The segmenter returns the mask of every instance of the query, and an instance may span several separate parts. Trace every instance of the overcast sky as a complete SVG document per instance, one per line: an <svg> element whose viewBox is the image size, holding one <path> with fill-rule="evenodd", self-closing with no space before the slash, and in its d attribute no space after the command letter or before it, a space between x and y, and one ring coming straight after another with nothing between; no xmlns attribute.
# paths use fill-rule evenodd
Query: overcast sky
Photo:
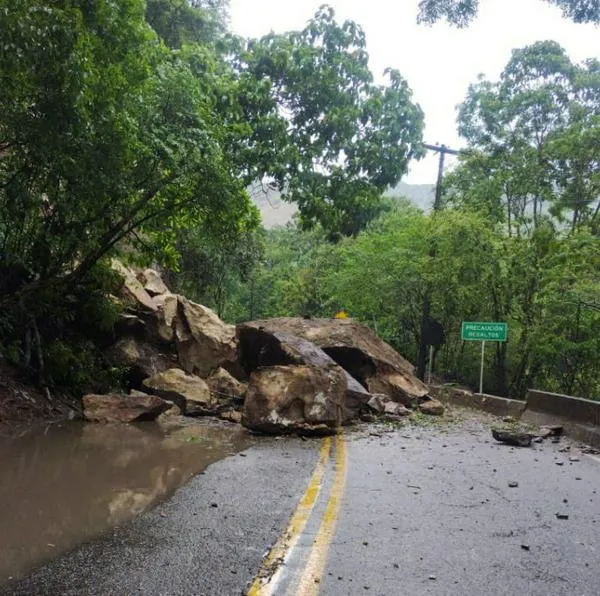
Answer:
<svg viewBox="0 0 600 596"><path fill-rule="evenodd" d="M479 18L467 29L460 30L440 23L432 27L415 25L418 0L329 0L328 4L335 8L338 20L353 19L365 29L372 71L379 77L387 66L398 69L407 80L414 93L414 98L424 110L426 123L425 142L444 143L451 147L461 147L461 141L456 132L456 106L464 99L468 86L481 73L495 80L509 59L511 50L540 40L553 39L563 46L575 62L590 57L600 58L600 28L589 25L577 25L562 18L560 10L540 0L482 0ZM261 36L271 31L280 32L302 28L325 0L231 0L231 25L234 32L247 37ZM437 167L436 158L432 156L413 164L405 181L413 183L435 183Z"/></svg>

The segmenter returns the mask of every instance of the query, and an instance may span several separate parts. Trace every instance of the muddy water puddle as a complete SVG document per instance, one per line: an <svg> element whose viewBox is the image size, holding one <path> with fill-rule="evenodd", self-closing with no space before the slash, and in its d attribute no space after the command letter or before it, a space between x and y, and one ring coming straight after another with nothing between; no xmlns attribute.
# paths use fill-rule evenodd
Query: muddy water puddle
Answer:
<svg viewBox="0 0 600 596"><path fill-rule="evenodd" d="M0 437L0 586L10 578L16 579L48 560L130 519L171 495L175 490L211 464L248 447L253 440L244 431L211 424L188 424L167 430L154 423L131 425L101 425L70 422L29 430L16 437Z"/></svg>

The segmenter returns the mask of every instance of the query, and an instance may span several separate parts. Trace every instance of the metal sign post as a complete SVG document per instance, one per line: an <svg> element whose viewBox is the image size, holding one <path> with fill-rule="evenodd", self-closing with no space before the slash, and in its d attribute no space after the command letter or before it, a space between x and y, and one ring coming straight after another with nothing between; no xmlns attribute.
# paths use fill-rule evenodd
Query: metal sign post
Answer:
<svg viewBox="0 0 600 596"><path fill-rule="evenodd" d="M429 357L428 376L428 380L426 384L431 385L432 376L433 356L434 347L432 344L430 347Z"/></svg>
<svg viewBox="0 0 600 596"><path fill-rule="evenodd" d="M480 376L479 393L483 395L483 379L484 363L485 345L485 341L482 341L481 352L481 359Z"/></svg>
<svg viewBox="0 0 600 596"><path fill-rule="evenodd" d="M501 322L462 322L461 339L464 341L482 341L481 352L481 361L480 374L479 393L483 394L483 376L484 368L485 346L485 341L494 341L503 342L507 341L507 323Z"/></svg>

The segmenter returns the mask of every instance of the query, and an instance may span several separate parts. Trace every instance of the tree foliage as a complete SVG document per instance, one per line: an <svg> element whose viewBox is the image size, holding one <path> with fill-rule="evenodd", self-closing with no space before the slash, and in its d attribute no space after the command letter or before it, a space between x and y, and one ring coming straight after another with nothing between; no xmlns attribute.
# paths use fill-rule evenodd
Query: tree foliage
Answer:
<svg viewBox="0 0 600 596"><path fill-rule="evenodd" d="M264 249L263 230L258 228L258 213L254 211L247 217L239 220L235 226L230 226L217 233L205 225L184 229L178 234L177 249L181 256L179 271L170 273L169 287L198 302L213 308L220 317L235 318L235 306L232 307L230 298L237 290L239 286L249 280L255 266L262 259Z"/></svg>
<svg viewBox="0 0 600 596"><path fill-rule="evenodd" d="M447 184L459 201L506 221L509 235L525 233L549 217L558 225L568 222L573 230L583 226L597 227L600 195L600 170L595 149L600 139L600 64L594 59L579 65L573 64L560 46L554 42L540 42L515 52L497 82L481 80L470 88L459 115L459 131L470 144L462 165Z"/></svg>
<svg viewBox="0 0 600 596"><path fill-rule="evenodd" d="M269 124L259 132L274 143L266 151L262 177L271 177L285 198L298 204L303 225L321 224L328 229L346 235L355 233L378 213L378 201L386 188L396 184L406 171L410 159L421 156L422 112L411 100L411 92L406 82L396 70L387 70L387 86L375 85L369 68L364 32L354 22L336 23L332 8L322 7L305 29L287 34L271 34L246 44L237 67L265 84L271 104L276 107Z"/></svg>
<svg viewBox="0 0 600 596"><path fill-rule="evenodd" d="M13 50L2 54L2 87L0 131L1 162L0 270L26 270L28 278L16 292L21 295L59 280L76 281L121 240L160 219L164 222L183 213L198 217L247 209L243 186L229 173L219 141L223 124L213 116L210 103L200 92L195 75L159 44L144 19L143 4L134 0L118 3L69 3L63 8L40 6L39 2L21 0L18 9L9 10L2 31L2 45ZM0 299L16 295L13 287L0 289Z"/></svg>
<svg viewBox="0 0 600 596"><path fill-rule="evenodd" d="M460 27L468 26L477 15L479 8L480 0L420 0L419 7L418 22L429 24L442 20L447 20L450 24ZM595 0L543 0L546 2L556 6L562 10L563 16L577 23L600 23L600 4Z"/></svg>

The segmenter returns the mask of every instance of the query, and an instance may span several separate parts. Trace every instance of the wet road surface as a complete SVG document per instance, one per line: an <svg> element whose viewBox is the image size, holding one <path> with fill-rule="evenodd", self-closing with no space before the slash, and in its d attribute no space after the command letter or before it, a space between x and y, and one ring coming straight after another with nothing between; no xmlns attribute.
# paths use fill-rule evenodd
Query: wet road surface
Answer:
<svg viewBox="0 0 600 596"><path fill-rule="evenodd" d="M600 488L600 461L562 440L558 445L547 441L528 450L496 444L489 433L490 417L462 412L462 420L393 429L379 426L364 427L329 440L263 439L242 454L234 455L211 466L174 495L168 502L39 569L24 580L8 583L0 594L95 594L210 595L261 594L328 595L367 594L390 595L560 595L597 596L600 592L600 509L597 493ZM272 546L272 555L262 558Z"/></svg>

